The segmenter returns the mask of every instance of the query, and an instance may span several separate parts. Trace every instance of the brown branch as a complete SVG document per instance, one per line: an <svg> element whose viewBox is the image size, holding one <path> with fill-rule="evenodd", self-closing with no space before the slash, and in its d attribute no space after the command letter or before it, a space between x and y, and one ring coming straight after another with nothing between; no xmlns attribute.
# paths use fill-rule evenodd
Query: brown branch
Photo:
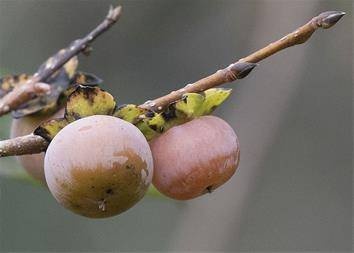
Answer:
<svg viewBox="0 0 354 253"><path fill-rule="evenodd" d="M162 110L171 103L181 98L186 92L198 92L230 82L244 77L252 71L256 63L286 48L306 42L317 29L320 28L326 29L336 24L339 19L345 15L345 12L337 11L328 11L320 14L312 19L307 23L297 29L293 32L257 51L244 58L243 58L223 69L207 77L197 81L169 94L156 99L152 101L148 101L141 107L156 111L160 111Z"/></svg>
<svg viewBox="0 0 354 253"><path fill-rule="evenodd" d="M78 40L75 40L67 49L61 50L47 60L27 82L15 88L3 97L0 101L0 116L6 114L32 99L36 96L40 96L50 91L50 85L37 84L43 82L60 68L73 57L82 52L86 52L92 42L100 35L109 29L119 18L121 14L121 6L119 6L115 8L111 7L105 19L93 30L83 38Z"/></svg>
<svg viewBox="0 0 354 253"><path fill-rule="evenodd" d="M154 100L145 102L141 107L156 111L160 111L169 104L181 98L186 92L200 92L205 90L222 84L228 82L243 78L249 74L256 65L256 63L288 47L303 43L308 40L314 31L318 28L328 28L334 25L345 13L337 11L328 11L320 14L303 26L279 40L230 65L226 69L219 70L215 73L192 84L189 84L183 88L161 97ZM31 154L41 152L45 149L48 144L42 137L38 136L30 135L4 141L0 141L0 157L14 155Z"/></svg>

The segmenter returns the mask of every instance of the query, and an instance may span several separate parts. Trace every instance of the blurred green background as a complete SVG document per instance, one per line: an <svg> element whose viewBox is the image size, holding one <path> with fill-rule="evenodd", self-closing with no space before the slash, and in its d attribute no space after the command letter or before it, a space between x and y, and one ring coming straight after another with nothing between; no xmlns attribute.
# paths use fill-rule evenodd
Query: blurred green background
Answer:
<svg viewBox="0 0 354 253"><path fill-rule="evenodd" d="M89 72L94 72L105 80L103 88L115 95L119 103L139 103L158 96L212 73L291 31L308 21L311 17L327 10L344 10L348 14L332 29L315 33L308 43L289 49L262 62L247 78L227 86L235 88L231 98L215 113L228 121L237 132L241 145L241 164L234 177L225 185L211 194L186 202L147 197L132 209L116 217L102 220L92 220L75 215L59 206L47 190L23 180L11 179L9 173L23 179L23 173L13 158L0 159L0 252L51 251L140 251L232 251L328 251L333 252L350 251L352 246L352 82L353 32L352 1L326 1L322 0L304 1L240 1L236 0L200 1L142 1L93 0L89 1L0 0L0 68L2 73L33 73L46 58L75 39L85 34L99 22L106 13L109 5L118 3L123 6L123 15L119 23L94 43L94 51L89 58L81 56L80 69ZM0 139L8 138L10 117L1 117L0 122Z"/></svg>

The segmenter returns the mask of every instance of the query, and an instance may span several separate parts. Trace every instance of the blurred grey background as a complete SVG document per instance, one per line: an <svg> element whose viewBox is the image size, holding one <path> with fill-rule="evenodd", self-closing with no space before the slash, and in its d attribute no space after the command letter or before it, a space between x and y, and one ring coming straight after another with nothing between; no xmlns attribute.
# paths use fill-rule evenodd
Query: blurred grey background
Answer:
<svg viewBox="0 0 354 253"><path fill-rule="evenodd" d="M171 1L136 1L96 0L88 1L0 0L0 68L3 73L33 73L46 58L75 39L85 34L103 18L110 4L122 4L124 13L119 23L94 43L94 51L89 58L81 57L80 70L94 72L105 80L103 87L115 95L120 103L139 103L158 96L212 73L293 30L321 12L328 10L344 10L348 13L333 29L317 31L307 43L282 52L262 62L249 77L227 86L235 88L231 98L215 113L228 121L237 132L241 145L241 164L234 177L225 185L211 194L186 202L147 197L136 206L122 215L103 220L91 220L73 214L59 206L47 190L22 180L16 180L11 177L23 178L18 165L13 158L0 159L0 251L76 251L211 251L272 251L312 251L349 252L352 248L352 88L353 32L352 1L292 1L288 0L268 1ZM0 121L0 138L7 138L10 117L2 117Z"/></svg>

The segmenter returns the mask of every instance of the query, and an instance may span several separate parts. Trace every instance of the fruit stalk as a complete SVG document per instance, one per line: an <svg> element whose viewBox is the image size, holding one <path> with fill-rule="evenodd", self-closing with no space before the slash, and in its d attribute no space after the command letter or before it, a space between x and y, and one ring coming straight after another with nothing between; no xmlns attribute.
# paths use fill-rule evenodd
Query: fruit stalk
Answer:
<svg viewBox="0 0 354 253"><path fill-rule="evenodd" d="M84 37L71 43L69 47L61 50L51 57L43 64L40 67L34 75L25 83L16 87L2 98L0 101L0 116L8 113L16 109L36 96L42 95L50 91L50 85L43 83L49 77L59 69L72 58L82 52L88 52L89 46L97 37L106 31L118 20L121 15L121 5L115 8L111 7L106 17L97 27Z"/></svg>
<svg viewBox="0 0 354 253"><path fill-rule="evenodd" d="M326 29L331 27L336 24L345 13L341 11L328 11L320 14L312 19L304 25L280 39L253 53L248 56L243 58L223 69L219 70L215 73L209 76L199 80L180 89L151 101L150 100L139 106L140 107L158 112L163 110L168 105L182 98L183 94L193 92L201 92L207 89L215 87L225 83L234 81L243 78L248 75L257 64L260 61L286 48L306 42L317 29L320 28ZM21 138L17 138L3 141L0 141L0 157L18 155L39 153L46 149L49 143L39 136L29 135ZM19 148L15 148L17 147L27 146L26 150ZM32 145L34 149L30 149Z"/></svg>

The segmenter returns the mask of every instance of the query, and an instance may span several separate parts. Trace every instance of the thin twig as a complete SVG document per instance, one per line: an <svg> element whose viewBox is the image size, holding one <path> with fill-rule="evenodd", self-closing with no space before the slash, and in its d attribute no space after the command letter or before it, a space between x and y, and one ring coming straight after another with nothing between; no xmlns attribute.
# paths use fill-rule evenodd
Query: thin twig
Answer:
<svg viewBox="0 0 354 253"><path fill-rule="evenodd" d="M38 84L43 82L60 68L73 57L82 52L86 52L92 42L100 35L109 29L119 18L121 14L121 5L115 8L111 7L105 19L93 30L82 39L75 40L67 49L61 50L47 60L27 82L15 88L0 100L0 116L18 108L18 107L32 99L36 96L42 95L50 91L50 85Z"/></svg>
<svg viewBox="0 0 354 253"><path fill-rule="evenodd" d="M218 71L215 73L192 84L189 84L183 88L164 96L151 101L145 102L141 107L156 111L160 111L169 104L181 98L186 92L200 92L213 87L242 78L248 75L258 62L288 47L303 43L308 40L314 31L318 28L322 28L326 29L334 25L345 13L338 11L330 11L322 13L314 18L306 24L277 41L230 65L226 68ZM0 157L14 155L31 154L41 152L46 149L48 143L40 136L30 135L4 141L0 141Z"/></svg>
<svg viewBox="0 0 354 253"><path fill-rule="evenodd" d="M181 98L186 92L199 92L217 86L243 78L249 74L258 62L286 48L306 42L317 29L320 28L326 29L336 24L339 19L345 15L345 12L339 11L326 11L311 19L307 24L300 27L293 32L257 51L244 58L243 58L223 69L207 77L197 81L169 94L156 99L152 101L148 101L141 107L156 111L160 111L162 110L171 103Z"/></svg>

